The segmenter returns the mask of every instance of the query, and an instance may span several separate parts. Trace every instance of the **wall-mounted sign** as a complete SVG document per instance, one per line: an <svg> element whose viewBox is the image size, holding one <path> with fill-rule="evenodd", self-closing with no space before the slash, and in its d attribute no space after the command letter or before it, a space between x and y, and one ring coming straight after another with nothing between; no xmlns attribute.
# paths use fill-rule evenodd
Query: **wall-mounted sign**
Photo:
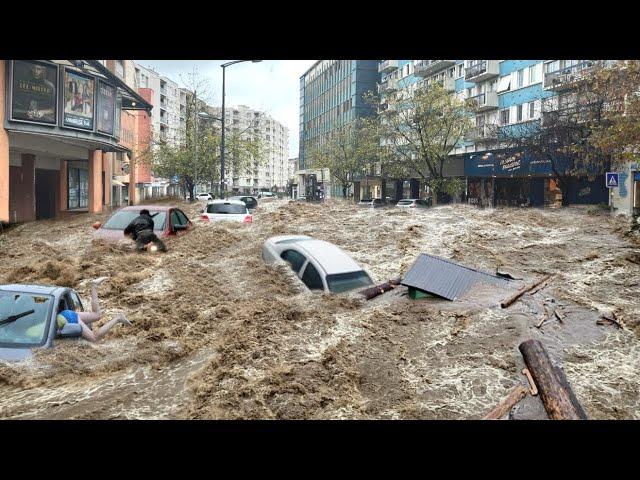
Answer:
<svg viewBox="0 0 640 480"><path fill-rule="evenodd" d="M97 130L102 133L113 135L114 133L115 119L116 89L112 86L100 81L98 83L97 106Z"/></svg>
<svg viewBox="0 0 640 480"><path fill-rule="evenodd" d="M94 114L95 80L91 77L66 69L64 75L64 107L63 122L64 126L84 129L93 130Z"/></svg>
<svg viewBox="0 0 640 480"><path fill-rule="evenodd" d="M619 178L618 173L614 172L607 172L606 175L606 187L609 188L617 188L619 185Z"/></svg>
<svg viewBox="0 0 640 480"><path fill-rule="evenodd" d="M11 119L56 125L58 70L56 66L39 62L15 60L13 64L12 97L11 102Z"/></svg>

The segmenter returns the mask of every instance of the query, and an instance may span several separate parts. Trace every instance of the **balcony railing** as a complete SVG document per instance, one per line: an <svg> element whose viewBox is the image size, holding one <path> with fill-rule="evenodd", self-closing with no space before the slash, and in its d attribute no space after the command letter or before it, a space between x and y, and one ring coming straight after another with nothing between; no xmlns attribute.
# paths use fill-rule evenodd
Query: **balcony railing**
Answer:
<svg viewBox="0 0 640 480"><path fill-rule="evenodd" d="M446 68L454 65L456 60L417 60L414 64L414 74L420 76L427 76Z"/></svg>
<svg viewBox="0 0 640 480"><path fill-rule="evenodd" d="M480 82L499 75L499 62L496 60L483 60L465 68L465 80L471 82Z"/></svg>
<svg viewBox="0 0 640 480"><path fill-rule="evenodd" d="M587 61L545 73L544 78L544 88L550 90L561 90L574 87L577 82L584 79L586 75L599 65L597 61Z"/></svg>
<svg viewBox="0 0 640 480"><path fill-rule="evenodd" d="M396 90L397 88L397 80L393 79L389 79L385 81L378 84L378 93L381 94L388 93Z"/></svg>
<svg viewBox="0 0 640 480"><path fill-rule="evenodd" d="M486 124L474 127L469 130L465 136L465 140L474 142L479 141L489 140L493 140L497 139L498 126L494 124Z"/></svg>
<svg viewBox="0 0 640 480"><path fill-rule="evenodd" d="M428 83L427 86L434 84L440 85L445 91L450 92L456 91L455 90L455 79L450 77L446 77L439 80L433 81Z"/></svg>
<svg viewBox="0 0 640 480"><path fill-rule="evenodd" d="M378 72L381 73L388 73L398 68L398 60L384 60L378 64Z"/></svg>
<svg viewBox="0 0 640 480"><path fill-rule="evenodd" d="M469 98L469 100L475 104L477 111L483 111L493 109L498 107L498 97L497 92L493 91L489 91Z"/></svg>

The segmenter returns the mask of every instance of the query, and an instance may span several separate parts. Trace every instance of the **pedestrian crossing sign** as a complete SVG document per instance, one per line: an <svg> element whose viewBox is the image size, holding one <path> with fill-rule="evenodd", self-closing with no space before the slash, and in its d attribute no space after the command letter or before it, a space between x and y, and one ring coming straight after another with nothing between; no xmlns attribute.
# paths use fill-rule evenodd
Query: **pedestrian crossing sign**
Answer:
<svg viewBox="0 0 640 480"><path fill-rule="evenodd" d="M606 184L607 188L615 188L619 186L619 182L618 173L608 172L606 174Z"/></svg>

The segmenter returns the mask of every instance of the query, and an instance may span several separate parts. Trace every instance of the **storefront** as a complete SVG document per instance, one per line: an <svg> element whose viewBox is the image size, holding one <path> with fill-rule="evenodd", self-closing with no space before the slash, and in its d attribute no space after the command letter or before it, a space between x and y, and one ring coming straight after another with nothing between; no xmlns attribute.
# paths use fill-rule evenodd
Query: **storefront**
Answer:
<svg viewBox="0 0 640 480"><path fill-rule="evenodd" d="M505 151L496 153L488 152L465 155L465 174L467 178L467 203L480 206L529 206L536 207L561 205L562 193L555 180L550 160L539 159L526 155L522 152ZM592 178L571 178L564 193L571 204L588 204L606 201L606 192L600 184L600 177L604 175L597 175Z"/></svg>
<svg viewBox="0 0 640 480"><path fill-rule="evenodd" d="M54 218L65 212L85 211L98 212L106 205L111 205L113 152L129 151L119 144L121 109L150 109L151 105L134 92L97 61L83 60L38 61L0 60L0 222L22 222L45 218Z"/></svg>

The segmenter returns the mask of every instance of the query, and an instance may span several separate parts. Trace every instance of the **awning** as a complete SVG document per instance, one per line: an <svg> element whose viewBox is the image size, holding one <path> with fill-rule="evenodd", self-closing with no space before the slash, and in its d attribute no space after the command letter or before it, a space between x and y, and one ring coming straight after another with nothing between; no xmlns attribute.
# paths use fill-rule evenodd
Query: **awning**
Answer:
<svg viewBox="0 0 640 480"><path fill-rule="evenodd" d="M72 65L95 75L101 76L115 84L120 91L122 96L122 110L146 110L149 114L154 107L129 86L121 79L115 75L97 60L66 60Z"/></svg>
<svg viewBox="0 0 640 480"><path fill-rule="evenodd" d="M115 176L113 178L114 180L122 184L122 186L126 186L123 184L127 184L130 183L130 179L129 174L125 174L127 175Z"/></svg>
<svg viewBox="0 0 640 480"><path fill-rule="evenodd" d="M123 187L127 186L123 183L115 179L112 179L112 185Z"/></svg>

